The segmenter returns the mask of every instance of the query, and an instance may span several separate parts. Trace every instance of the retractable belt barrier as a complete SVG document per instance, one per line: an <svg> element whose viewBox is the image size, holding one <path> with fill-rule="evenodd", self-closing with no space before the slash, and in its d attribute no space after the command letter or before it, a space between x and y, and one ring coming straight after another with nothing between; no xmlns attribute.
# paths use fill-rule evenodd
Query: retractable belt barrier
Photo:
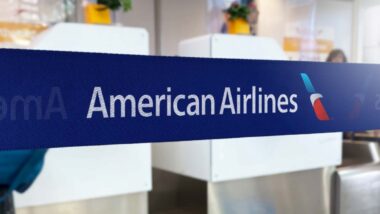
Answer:
<svg viewBox="0 0 380 214"><path fill-rule="evenodd" d="M139 143L263 136L366 130L380 128L380 66L364 64L340 64L305 62L219 59L143 56L21 50L8 50L2 49L0 55L0 149L26 149L94 145Z"/></svg>

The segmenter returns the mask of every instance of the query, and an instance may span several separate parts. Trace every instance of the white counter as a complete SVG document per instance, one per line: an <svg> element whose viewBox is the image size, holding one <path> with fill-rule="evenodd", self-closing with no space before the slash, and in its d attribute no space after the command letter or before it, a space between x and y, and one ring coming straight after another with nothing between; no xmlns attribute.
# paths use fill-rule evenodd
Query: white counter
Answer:
<svg viewBox="0 0 380 214"><path fill-rule="evenodd" d="M161 169L211 182L215 182L291 172L340 165L342 158L342 133L328 133L326 134L292 135L286 136L242 138L215 140L209 140L175 143L153 144L153 166ZM286 60L286 57L277 43L273 39L248 36L236 36L217 34L195 38L181 42L179 46L179 55L193 57L227 58L256 59Z"/></svg>
<svg viewBox="0 0 380 214"><path fill-rule="evenodd" d="M21 207L42 205L111 196L150 191L152 187L151 168L151 144L136 144L134 145L118 145L87 147L79 147L50 149L47 154L44 168L33 185L25 194L15 194L16 207ZM34 42L34 49L93 52L148 55L149 53L148 35L145 29L93 25L73 24L58 24L44 33Z"/></svg>

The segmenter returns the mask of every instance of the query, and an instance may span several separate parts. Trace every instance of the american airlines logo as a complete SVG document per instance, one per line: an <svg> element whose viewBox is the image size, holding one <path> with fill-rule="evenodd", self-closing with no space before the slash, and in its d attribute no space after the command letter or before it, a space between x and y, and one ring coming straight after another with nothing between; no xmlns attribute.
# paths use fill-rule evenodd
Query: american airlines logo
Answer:
<svg viewBox="0 0 380 214"><path fill-rule="evenodd" d="M320 98L324 97L319 93L317 93L309 77L306 73L301 73L301 77L302 77L304 83L307 90L311 95L310 96L310 100L312 104L314 111L315 114L318 119L322 121L326 121L330 120L330 118L322 102L322 99Z"/></svg>

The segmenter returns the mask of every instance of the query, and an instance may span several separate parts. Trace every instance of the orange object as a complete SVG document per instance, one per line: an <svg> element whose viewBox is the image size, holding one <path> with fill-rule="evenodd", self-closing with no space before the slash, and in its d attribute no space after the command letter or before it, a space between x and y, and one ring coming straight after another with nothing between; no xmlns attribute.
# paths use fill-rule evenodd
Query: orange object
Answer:
<svg viewBox="0 0 380 214"><path fill-rule="evenodd" d="M298 52L302 50L307 51L311 51L319 53L323 53L328 54L333 48L333 41L325 39L306 40L301 38L289 37L285 37L284 40L283 45L283 49L288 52Z"/></svg>
<svg viewBox="0 0 380 214"><path fill-rule="evenodd" d="M93 3L89 3L85 5L84 9L85 19L85 23L94 24L103 24L108 25L112 23L111 15L111 11L106 6L99 4Z"/></svg>
<svg viewBox="0 0 380 214"><path fill-rule="evenodd" d="M228 20L227 25L228 33L231 34L238 34L249 35L250 33L250 27L249 23L245 20L240 18L232 20Z"/></svg>

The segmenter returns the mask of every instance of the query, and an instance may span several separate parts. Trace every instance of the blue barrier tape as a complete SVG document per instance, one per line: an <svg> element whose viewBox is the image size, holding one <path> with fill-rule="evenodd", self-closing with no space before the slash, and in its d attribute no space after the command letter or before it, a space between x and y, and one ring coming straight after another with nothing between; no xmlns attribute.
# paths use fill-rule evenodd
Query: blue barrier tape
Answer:
<svg viewBox="0 0 380 214"><path fill-rule="evenodd" d="M380 66L361 64L339 64L283 61L239 60L121 55L19 50L0 50L0 149L26 149L94 145L209 139L297 134L363 130L380 128L380 83Z"/></svg>

